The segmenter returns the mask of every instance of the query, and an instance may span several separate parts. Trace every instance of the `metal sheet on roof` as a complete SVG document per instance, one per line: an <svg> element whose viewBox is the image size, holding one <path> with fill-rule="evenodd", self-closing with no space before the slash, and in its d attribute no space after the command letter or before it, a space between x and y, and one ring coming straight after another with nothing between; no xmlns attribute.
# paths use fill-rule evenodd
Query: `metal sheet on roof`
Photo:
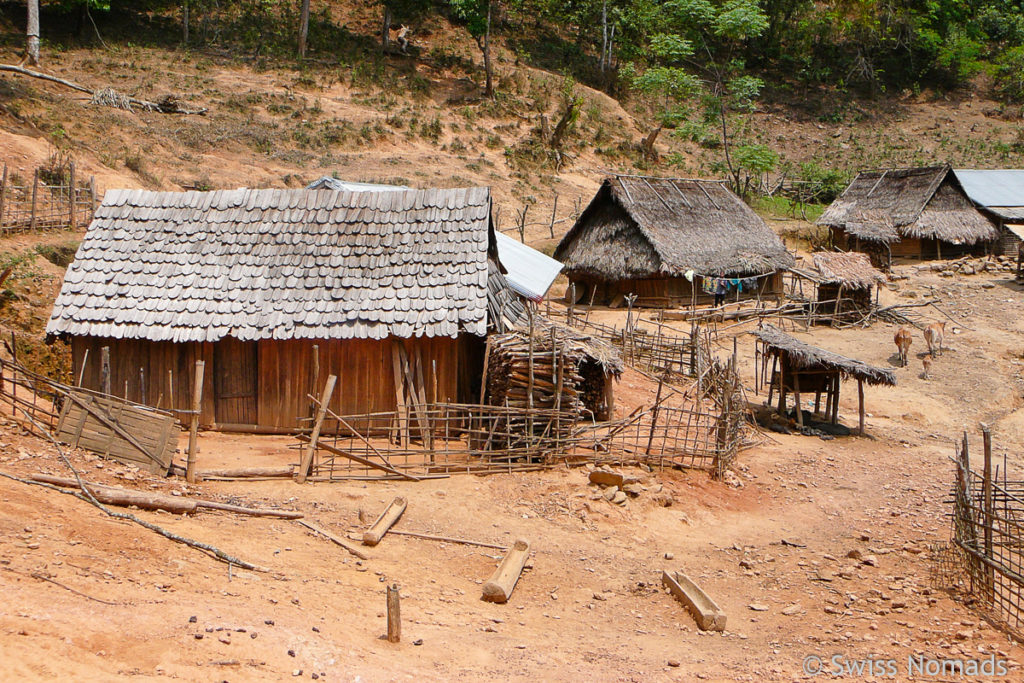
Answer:
<svg viewBox="0 0 1024 683"><path fill-rule="evenodd" d="M337 191L364 192L374 192L403 191L412 189L406 186L391 185L348 181L328 176L324 176L306 186L308 190L327 189Z"/></svg>
<svg viewBox="0 0 1024 683"><path fill-rule="evenodd" d="M1011 232L1015 235L1022 240L1024 240L1024 225L1016 224L1006 224L1005 227Z"/></svg>
<svg viewBox="0 0 1024 683"><path fill-rule="evenodd" d="M1024 170L1015 169L993 170L955 169L954 173L971 200L984 207L1024 207Z"/></svg>
<svg viewBox="0 0 1024 683"><path fill-rule="evenodd" d="M519 294L533 301L541 301L564 266L562 263L520 242L501 233L496 233L499 260L507 271L505 277L509 285Z"/></svg>

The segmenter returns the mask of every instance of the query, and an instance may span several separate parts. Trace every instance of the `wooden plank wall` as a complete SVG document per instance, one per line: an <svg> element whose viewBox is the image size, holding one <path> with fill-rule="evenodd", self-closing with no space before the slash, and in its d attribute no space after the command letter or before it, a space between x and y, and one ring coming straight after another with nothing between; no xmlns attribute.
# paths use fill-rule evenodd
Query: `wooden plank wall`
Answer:
<svg viewBox="0 0 1024 683"><path fill-rule="evenodd" d="M320 393L329 374L337 374L338 382L330 408L341 415L396 410L391 351L392 339L382 340L266 340L258 343L257 425L279 431L288 431L300 425L299 418L310 415L308 395ZM203 427L215 426L215 380L214 345L210 343L177 344L162 342L77 337L72 340L74 378L78 378L86 348L88 355L82 386L100 390L101 347L109 345L111 356L111 388L114 395L123 396L127 379L129 400L155 406L159 398L163 409L190 410L195 360L202 359L206 362L201 419ZM433 397L433 371L431 361L436 361L438 401L472 401L482 364L482 341L464 334L460 339L442 338L423 338L402 340L409 355L422 354L425 395L428 401ZM313 344L319 345L319 387L313 388ZM167 369L173 370L174 406L170 406L170 385ZM140 367L144 369L145 391L143 395L139 372ZM242 346L231 342L220 351Z"/></svg>

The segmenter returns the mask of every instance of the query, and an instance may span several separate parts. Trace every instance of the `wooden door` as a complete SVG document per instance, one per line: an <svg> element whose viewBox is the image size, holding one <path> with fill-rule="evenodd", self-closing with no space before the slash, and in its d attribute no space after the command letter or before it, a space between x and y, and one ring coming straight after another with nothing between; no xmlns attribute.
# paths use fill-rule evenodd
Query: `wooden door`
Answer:
<svg viewBox="0 0 1024 683"><path fill-rule="evenodd" d="M214 344L214 383L215 419L218 424L257 425L257 342L244 342L228 337Z"/></svg>

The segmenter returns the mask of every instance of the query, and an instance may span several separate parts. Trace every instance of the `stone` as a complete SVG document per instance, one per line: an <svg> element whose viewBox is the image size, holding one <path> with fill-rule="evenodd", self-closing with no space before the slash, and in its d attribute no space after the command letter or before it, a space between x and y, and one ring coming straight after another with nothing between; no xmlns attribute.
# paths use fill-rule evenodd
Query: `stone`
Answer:
<svg viewBox="0 0 1024 683"><path fill-rule="evenodd" d="M847 558L852 559L859 561L863 560L863 555L861 551L857 549L854 549L849 551L846 555Z"/></svg>
<svg viewBox="0 0 1024 683"><path fill-rule="evenodd" d="M681 662L677 660L673 659L669 659L666 664L670 667L676 668L680 666Z"/></svg>
<svg viewBox="0 0 1024 683"><path fill-rule="evenodd" d="M769 610L769 606L759 603L751 603L747 605L750 610L760 612L764 612Z"/></svg>
<svg viewBox="0 0 1024 683"><path fill-rule="evenodd" d="M621 474L607 470L600 469L596 469L589 473L589 482L603 486L615 487L617 488L623 485L624 478Z"/></svg>
<svg viewBox="0 0 1024 683"><path fill-rule="evenodd" d="M612 501L616 495L616 494L620 492L617 486L611 486L605 490L603 494L605 500Z"/></svg>
<svg viewBox="0 0 1024 683"><path fill-rule="evenodd" d="M627 497L626 493L620 490L621 491L617 491L611 501L613 503L619 505L623 505L627 502Z"/></svg>
<svg viewBox="0 0 1024 683"><path fill-rule="evenodd" d="M862 558L861 561L862 564L867 566L876 567L878 566L877 557L874 555L867 555Z"/></svg>
<svg viewBox="0 0 1024 683"><path fill-rule="evenodd" d="M640 484L636 483L631 483L629 484L624 484L621 489L623 491L630 496L635 497L639 496L645 489Z"/></svg>
<svg viewBox="0 0 1024 683"><path fill-rule="evenodd" d="M662 507L669 507L673 505L674 501L672 494L666 491L662 491L654 494L651 498L656 504ZM688 524L689 522L688 518L682 519L686 515L682 515L681 520Z"/></svg>
<svg viewBox="0 0 1024 683"><path fill-rule="evenodd" d="M674 558L674 554L670 552L665 552L664 555L664 559L669 560L673 560Z"/></svg>
<svg viewBox="0 0 1024 683"><path fill-rule="evenodd" d="M791 616L798 614L802 611L802 606L798 603L794 603L785 608L781 611L782 615Z"/></svg>

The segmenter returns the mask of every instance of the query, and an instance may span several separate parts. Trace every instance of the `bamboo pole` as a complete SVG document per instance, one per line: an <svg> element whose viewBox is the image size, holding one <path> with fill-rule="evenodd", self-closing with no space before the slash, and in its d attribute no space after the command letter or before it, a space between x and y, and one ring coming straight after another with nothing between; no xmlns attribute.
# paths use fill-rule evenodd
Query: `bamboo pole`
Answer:
<svg viewBox="0 0 1024 683"><path fill-rule="evenodd" d="M39 180L39 170L37 167L34 174L32 193L30 225L30 230L35 231L37 224L37 200Z"/></svg>
<svg viewBox="0 0 1024 683"><path fill-rule="evenodd" d="M196 482L196 469L198 445L197 440L202 400L205 362L199 359L195 364L192 410L190 422L189 441L186 465L186 481L191 484Z"/></svg>
<svg viewBox="0 0 1024 683"><path fill-rule="evenodd" d="M803 428L802 407L799 377L799 371L796 371L790 374L793 380L793 387L794 399L796 406L796 421L798 427Z"/></svg>
<svg viewBox="0 0 1024 683"><path fill-rule="evenodd" d="M70 162L70 181L69 204L69 224L71 229L75 230L77 226L76 207L76 179L75 166L74 162Z"/></svg>
<svg viewBox="0 0 1024 683"><path fill-rule="evenodd" d="M993 563L993 527L994 521L993 494L992 459L992 444L990 427L984 422L981 426L983 438L983 451L984 455L983 468L983 511L984 519L983 536L985 563L985 572L983 586L985 599L990 603L994 600L995 577Z"/></svg>
<svg viewBox="0 0 1024 683"><path fill-rule="evenodd" d="M0 232L2 232L4 225L4 215L5 199L8 175L8 168L6 162L3 167L2 177L0 177Z"/></svg>
<svg viewBox="0 0 1024 683"><path fill-rule="evenodd" d="M865 430L865 403L864 396L863 379L858 379L858 394L859 416L859 434L864 436Z"/></svg>

